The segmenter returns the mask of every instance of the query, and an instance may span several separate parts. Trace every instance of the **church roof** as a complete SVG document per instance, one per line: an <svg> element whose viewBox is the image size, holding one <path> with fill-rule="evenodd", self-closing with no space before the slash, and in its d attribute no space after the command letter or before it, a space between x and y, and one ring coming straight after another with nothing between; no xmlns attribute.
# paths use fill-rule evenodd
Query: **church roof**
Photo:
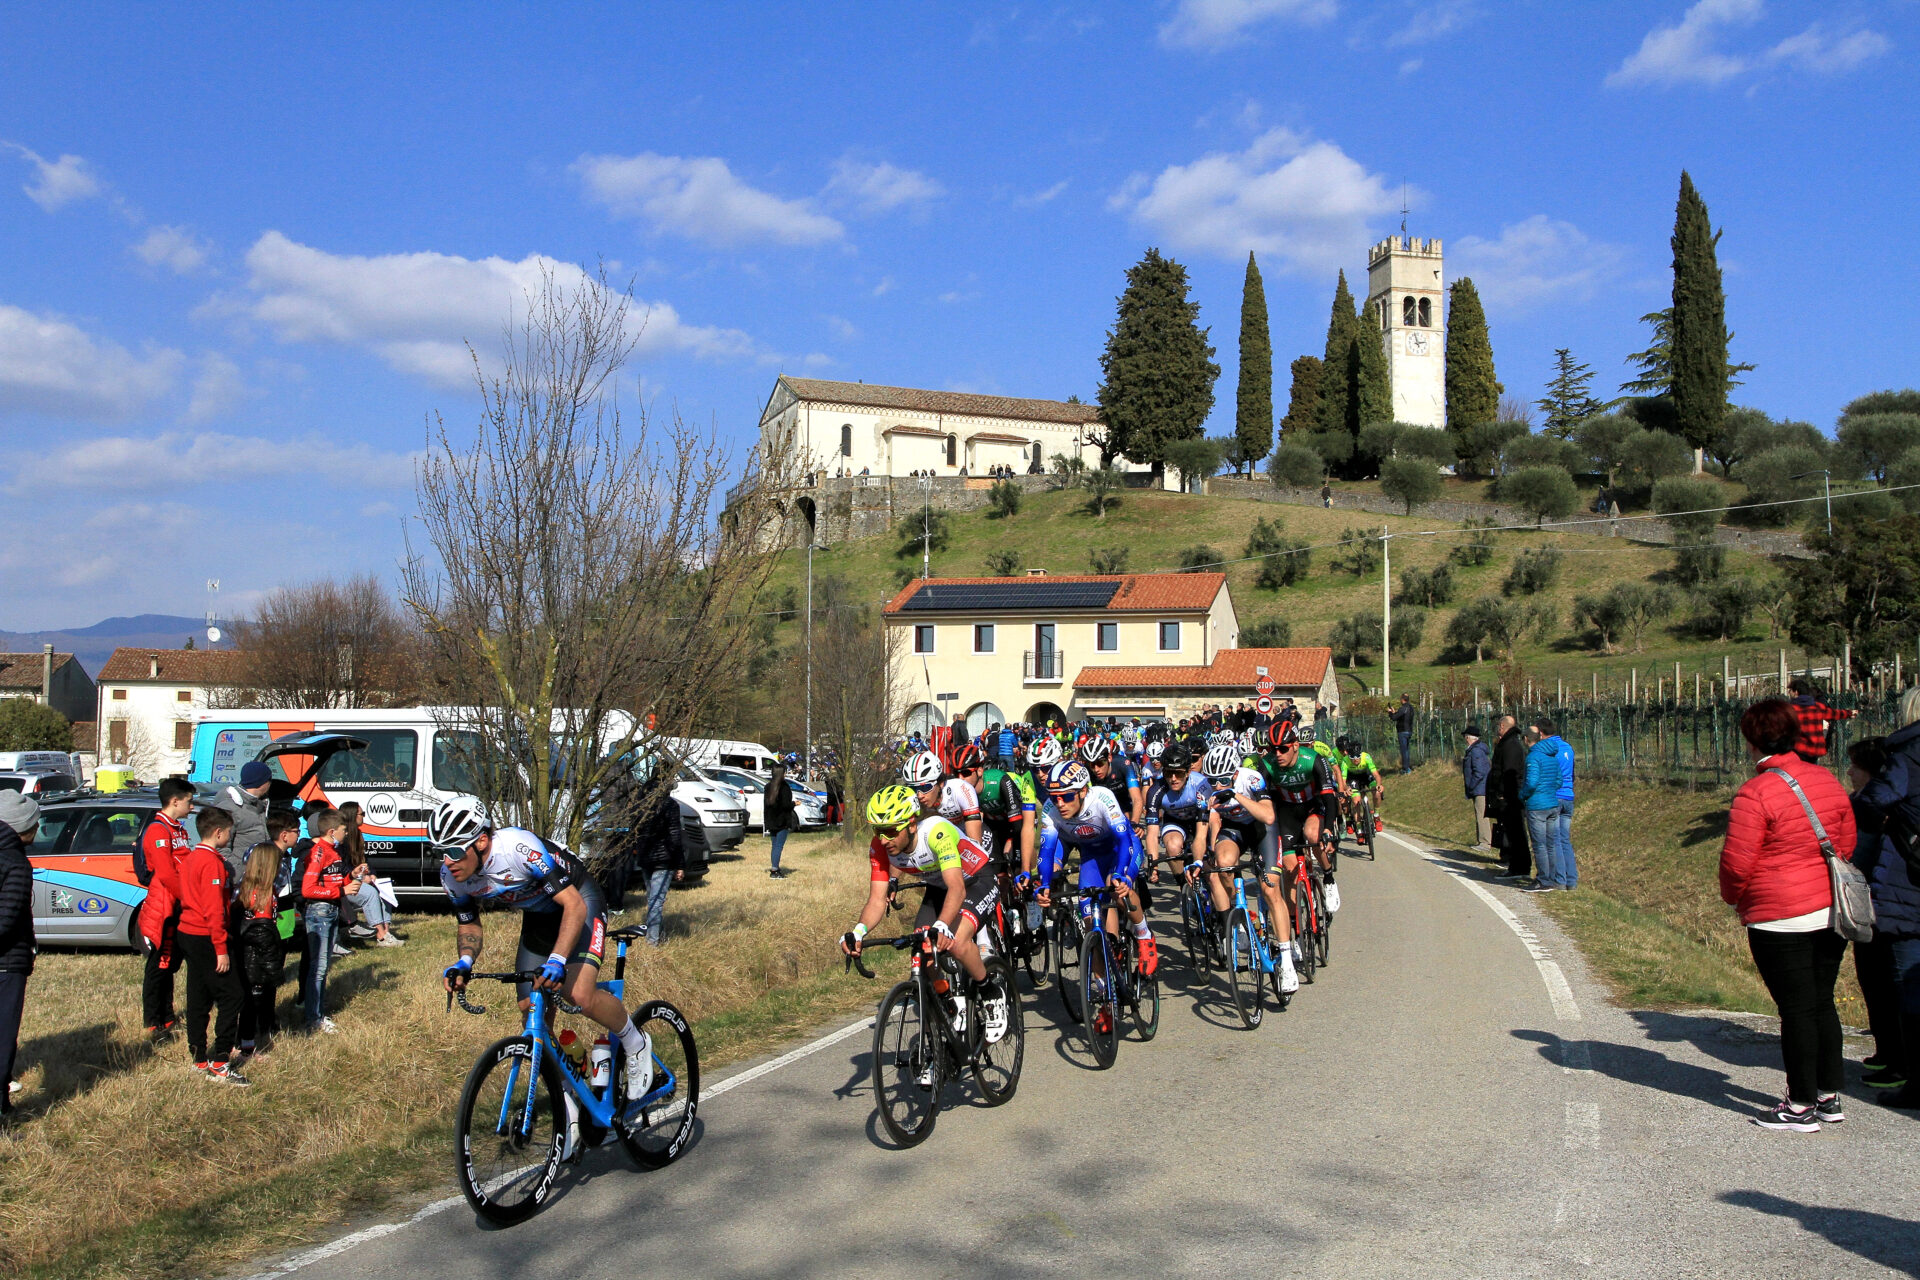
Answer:
<svg viewBox="0 0 1920 1280"><path fill-rule="evenodd" d="M799 400L972 417L983 417L1071 424L1093 423L1100 420L1099 406L1052 400L1009 397L784 376L780 379Z"/></svg>

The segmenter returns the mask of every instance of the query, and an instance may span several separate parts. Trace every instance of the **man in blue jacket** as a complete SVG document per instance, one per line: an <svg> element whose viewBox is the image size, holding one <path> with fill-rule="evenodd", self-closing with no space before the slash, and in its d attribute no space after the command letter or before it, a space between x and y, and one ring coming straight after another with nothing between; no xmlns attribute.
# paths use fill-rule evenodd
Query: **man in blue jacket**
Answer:
<svg viewBox="0 0 1920 1280"><path fill-rule="evenodd" d="M1876 1045L1862 1083L1886 1091L1877 1100L1898 1108L1920 1108L1920 993L1920 890L1911 857L1920 861L1920 692L1908 691L1901 703L1903 727L1881 740L1856 743L1849 750L1855 793L1853 803L1861 837L1852 862L1867 877L1876 917L1873 939L1854 946L1856 967Z"/></svg>
<svg viewBox="0 0 1920 1280"><path fill-rule="evenodd" d="M1479 725L1469 725L1464 732L1466 747L1462 762L1465 795L1474 810L1476 850L1489 847L1491 840L1491 822L1487 815L1487 789L1491 767L1489 749L1482 739L1482 734Z"/></svg>
<svg viewBox="0 0 1920 1280"><path fill-rule="evenodd" d="M1558 736L1554 724L1544 717L1533 722L1530 730L1535 740L1528 753L1526 779L1521 796L1536 865L1537 881L1526 889L1530 892L1569 890L1577 885L1577 872L1569 833L1573 803L1573 752L1571 746Z"/></svg>

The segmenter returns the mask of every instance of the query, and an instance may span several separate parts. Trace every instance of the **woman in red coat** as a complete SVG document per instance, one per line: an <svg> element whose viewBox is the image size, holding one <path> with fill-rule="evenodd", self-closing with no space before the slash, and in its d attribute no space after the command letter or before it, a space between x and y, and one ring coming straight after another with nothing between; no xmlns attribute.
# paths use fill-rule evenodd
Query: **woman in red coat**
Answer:
<svg viewBox="0 0 1920 1280"><path fill-rule="evenodd" d="M1811 1132L1844 1119L1839 1094L1843 1081L1842 1035L1833 993L1846 942L1831 926L1832 897L1828 866L1805 807L1787 781L1771 770L1782 770L1798 783L1839 857L1851 859L1857 833L1848 795L1830 772L1793 751L1801 727L1790 702L1776 698L1754 704L1739 723L1756 765L1756 775L1741 787L1733 802L1719 870L1722 899L1738 909L1756 966L1779 1010L1787 1090L1784 1101L1753 1120L1766 1128Z"/></svg>

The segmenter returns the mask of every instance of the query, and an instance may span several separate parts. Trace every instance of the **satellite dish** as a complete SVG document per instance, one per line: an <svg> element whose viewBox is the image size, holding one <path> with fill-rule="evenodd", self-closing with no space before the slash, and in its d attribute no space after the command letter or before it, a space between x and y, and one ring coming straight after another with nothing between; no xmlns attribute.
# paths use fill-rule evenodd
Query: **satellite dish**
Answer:
<svg viewBox="0 0 1920 1280"><path fill-rule="evenodd" d="M221 640L222 636L220 629L216 626L210 626L207 630L207 637L210 643L217 643Z"/></svg>

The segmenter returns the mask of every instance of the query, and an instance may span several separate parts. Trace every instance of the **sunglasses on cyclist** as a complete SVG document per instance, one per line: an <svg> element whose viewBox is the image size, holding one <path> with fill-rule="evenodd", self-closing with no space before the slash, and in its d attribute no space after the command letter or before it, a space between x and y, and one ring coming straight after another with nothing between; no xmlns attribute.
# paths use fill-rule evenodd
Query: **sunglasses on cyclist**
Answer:
<svg viewBox="0 0 1920 1280"><path fill-rule="evenodd" d="M875 835L883 839L892 839L906 828L902 825L890 825L888 826L876 826L872 828Z"/></svg>

